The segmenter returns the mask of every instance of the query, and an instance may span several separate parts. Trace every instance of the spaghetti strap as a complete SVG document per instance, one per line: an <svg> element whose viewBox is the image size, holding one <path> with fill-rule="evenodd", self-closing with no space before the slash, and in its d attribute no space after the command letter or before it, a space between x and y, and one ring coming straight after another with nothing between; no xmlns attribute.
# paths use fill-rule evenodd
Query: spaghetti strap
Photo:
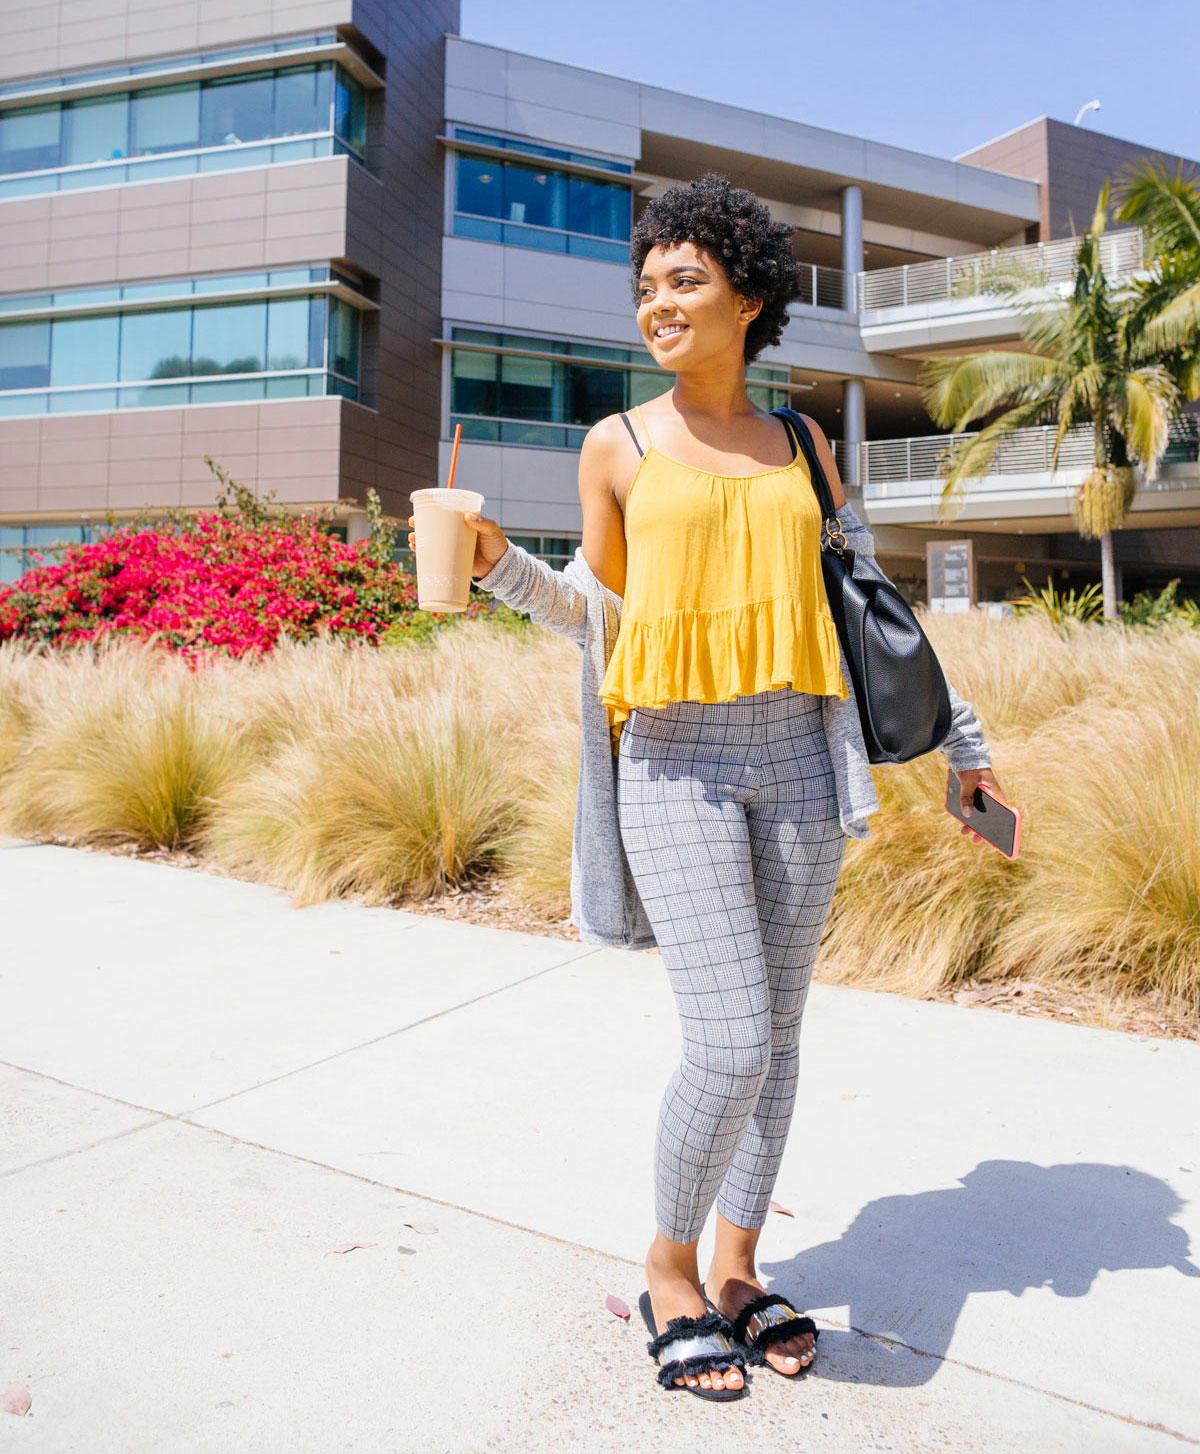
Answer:
<svg viewBox="0 0 1200 1454"><path fill-rule="evenodd" d="M634 443L640 457L644 453L627 413L621 412L620 416Z"/></svg>
<svg viewBox="0 0 1200 1454"><path fill-rule="evenodd" d="M652 447L652 440L641 409L640 405L634 405L634 411L636 413L646 438L647 445Z"/></svg>

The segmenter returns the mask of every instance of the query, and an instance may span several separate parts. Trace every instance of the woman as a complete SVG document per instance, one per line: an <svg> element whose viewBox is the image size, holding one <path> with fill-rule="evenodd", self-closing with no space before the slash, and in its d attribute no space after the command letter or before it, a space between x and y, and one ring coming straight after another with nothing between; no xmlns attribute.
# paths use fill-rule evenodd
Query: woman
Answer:
<svg viewBox="0 0 1200 1454"><path fill-rule="evenodd" d="M753 195L711 174L652 201L635 229L631 248L638 327L653 359L676 376L672 390L590 429L579 457L582 548L562 573L509 544L495 521L468 515L478 535L473 571L481 586L584 645L584 740L572 875L573 918L589 941L633 945L657 941L681 1017L684 1051L660 1105L655 1145L656 1236L644 1261L649 1293L641 1300L661 1383L714 1399L741 1396L747 1362L794 1375L814 1360L816 1329L785 1299L766 1294L755 1273L755 1256L797 1096L799 1027L815 956L849 836L866 836L865 817L876 805L819 563L821 517L803 456L784 421L755 407L746 393L746 364L780 338L798 275L789 233ZM961 778L964 805L981 781L999 789L971 707L952 693L954 724L942 750ZM850 543L873 571L871 538L847 506L830 447L818 425L807 419ZM703 1283L697 1265L697 1240L715 1202L716 1250ZM612 864L627 865L624 888Z"/></svg>

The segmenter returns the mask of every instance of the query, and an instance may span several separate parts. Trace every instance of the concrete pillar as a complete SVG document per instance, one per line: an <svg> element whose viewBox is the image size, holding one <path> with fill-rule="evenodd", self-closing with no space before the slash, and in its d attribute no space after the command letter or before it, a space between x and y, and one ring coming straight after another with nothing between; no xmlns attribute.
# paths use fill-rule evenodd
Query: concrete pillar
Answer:
<svg viewBox="0 0 1200 1454"><path fill-rule="evenodd" d="M351 512L347 518L347 543L352 544L364 539L368 539L370 535L370 523L367 515L362 512Z"/></svg>
<svg viewBox="0 0 1200 1454"><path fill-rule="evenodd" d="M858 378L847 378L842 381L842 434L845 450L844 468L840 470L848 499L861 499L860 456L859 446L865 439L865 393L863 380Z"/></svg>
<svg viewBox="0 0 1200 1454"><path fill-rule="evenodd" d="M841 191L841 268L847 276L847 294L844 305L849 309L857 309L857 300L853 291L857 274L863 269L862 189L855 185L846 185Z"/></svg>

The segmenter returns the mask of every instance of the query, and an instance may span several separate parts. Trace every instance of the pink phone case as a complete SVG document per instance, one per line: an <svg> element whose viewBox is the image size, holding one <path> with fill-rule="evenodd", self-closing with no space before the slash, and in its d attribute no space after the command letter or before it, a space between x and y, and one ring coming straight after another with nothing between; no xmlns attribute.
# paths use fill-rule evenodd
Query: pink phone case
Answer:
<svg viewBox="0 0 1200 1454"><path fill-rule="evenodd" d="M981 783L978 790L994 801L1013 822L1013 841L1011 853L981 834L978 835L983 841L1007 858L1014 860L1018 857L1020 848L1021 816L1020 811L1015 805L1010 803L985 784ZM948 769L946 811L957 821L965 824L975 832L975 821L965 818L956 810L958 805L957 776L952 769Z"/></svg>

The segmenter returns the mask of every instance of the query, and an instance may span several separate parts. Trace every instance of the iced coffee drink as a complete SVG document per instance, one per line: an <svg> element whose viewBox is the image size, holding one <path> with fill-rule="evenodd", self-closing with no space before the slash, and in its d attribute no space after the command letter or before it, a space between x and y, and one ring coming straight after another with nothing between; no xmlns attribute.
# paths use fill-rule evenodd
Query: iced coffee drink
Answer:
<svg viewBox="0 0 1200 1454"><path fill-rule="evenodd" d="M469 599L471 572L478 536L463 516L482 510L483 496L475 491L456 487L423 489L412 492L418 600L420 609L442 612L454 612L466 609Z"/></svg>

